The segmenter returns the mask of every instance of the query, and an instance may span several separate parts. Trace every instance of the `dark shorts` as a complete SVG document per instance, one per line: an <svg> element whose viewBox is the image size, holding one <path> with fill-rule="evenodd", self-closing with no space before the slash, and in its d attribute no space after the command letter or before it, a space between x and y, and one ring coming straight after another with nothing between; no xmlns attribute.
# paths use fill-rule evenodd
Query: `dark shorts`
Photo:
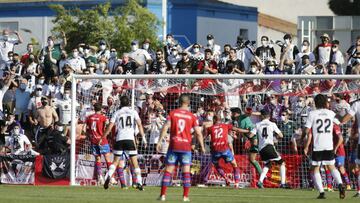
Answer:
<svg viewBox="0 0 360 203"><path fill-rule="evenodd" d="M117 141L114 145L113 150L114 155L119 156L127 155L130 156L134 156L138 154L137 151L135 144L136 143L132 140L119 140L121 141Z"/></svg>
<svg viewBox="0 0 360 203"><path fill-rule="evenodd" d="M267 163L271 161L277 161L281 160L281 156L278 153L273 145L269 144L270 145L266 145L265 147L260 150L260 156L263 162Z"/></svg>
<svg viewBox="0 0 360 203"><path fill-rule="evenodd" d="M335 163L335 156L333 150L325 150L321 151L313 151L312 154L312 164L313 166L328 165L334 165Z"/></svg>

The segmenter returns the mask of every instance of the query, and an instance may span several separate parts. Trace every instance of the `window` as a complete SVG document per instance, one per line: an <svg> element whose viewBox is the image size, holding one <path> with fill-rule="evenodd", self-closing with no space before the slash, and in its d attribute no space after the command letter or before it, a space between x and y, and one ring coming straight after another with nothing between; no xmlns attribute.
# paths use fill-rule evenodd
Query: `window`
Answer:
<svg viewBox="0 0 360 203"><path fill-rule="evenodd" d="M240 29L239 36L240 36L244 39L242 40L248 40L248 29Z"/></svg>
<svg viewBox="0 0 360 203"><path fill-rule="evenodd" d="M3 29L8 29L18 31L18 22L0 22L0 31L5 30Z"/></svg>
<svg viewBox="0 0 360 203"><path fill-rule="evenodd" d="M352 29L360 29L360 16L353 16L352 19Z"/></svg>
<svg viewBox="0 0 360 203"><path fill-rule="evenodd" d="M320 30L332 30L333 28L333 17L317 17L317 29Z"/></svg>

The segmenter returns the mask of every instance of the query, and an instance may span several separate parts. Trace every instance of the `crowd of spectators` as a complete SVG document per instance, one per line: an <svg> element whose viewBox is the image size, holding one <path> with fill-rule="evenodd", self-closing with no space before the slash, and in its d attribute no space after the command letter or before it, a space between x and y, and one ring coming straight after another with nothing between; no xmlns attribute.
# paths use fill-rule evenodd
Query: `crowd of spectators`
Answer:
<svg viewBox="0 0 360 203"><path fill-rule="evenodd" d="M167 35L163 47L156 47L148 38L141 41L134 40L128 53L117 54L116 47L110 47L104 39L95 44L80 43L77 47L68 48L65 33L60 40L50 36L42 49L36 52L35 45L28 43L26 53L14 53L14 46L24 42L17 31L4 30L0 38L0 72L1 84L0 95L1 141L4 147L2 151L11 153L56 154L67 153L69 142L69 125L71 121L71 82L73 74L97 75L120 74L287 74L360 74L360 36L345 54L340 51L341 43L337 40L332 40L328 34L321 35L321 41L312 51L309 40L304 40L298 48L292 40L292 36L287 34L280 40L274 41L267 36L262 36L258 48L255 43L238 37L235 44L218 45L214 36L210 34L206 36L207 44L195 43L188 47L182 47L171 34ZM136 80L136 106L140 114L147 136L148 147L142 153L153 153L163 124L169 111L175 107L178 94L186 89L192 92L192 111L196 114L203 125L211 124L214 113L221 114L224 122L231 122L234 109L239 108L244 112L251 112L253 122L258 121L257 112L264 108L271 110L272 120L278 123L285 137L277 142L282 153L298 153L302 125L308 113L314 106L312 94L326 92L332 102L332 109L341 116L348 110L350 100L357 99L349 94L335 94L333 89L352 90L346 82L334 80L318 80L314 81L304 80L254 80L248 81L236 79L222 80L211 80L207 79L171 81L164 79L155 81L147 80ZM101 101L105 114L110 117L117 108L118 95L127 94L131 91L131 81L119 79L104 79L102 80L79 80L77 86L77 102L78 116L77 139L82 140L86 139L86 135L81 132L82 124L87 116L93 112L93 104ZM234 140L234 153L243 153L246 143L244 136ZM274 46L282 47L280 53L276 53ZM70 54L65 50L71 50Z"/></svg>

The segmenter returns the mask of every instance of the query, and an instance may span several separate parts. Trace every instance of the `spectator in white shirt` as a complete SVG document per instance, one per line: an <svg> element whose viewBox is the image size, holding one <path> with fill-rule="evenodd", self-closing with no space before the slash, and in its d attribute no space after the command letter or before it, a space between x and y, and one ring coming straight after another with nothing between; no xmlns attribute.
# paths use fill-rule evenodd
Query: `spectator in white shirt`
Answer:
<svg viewBox="0 0 360 203"><path fill-rule="evenodd" d="M105 40L100 40L99 45L99 50L96 54L96 57L98 60L102 58L106 58L108 60L110 57L110 53L109 48L108 50L106 44Z"/></svg>
<svg viewBox="0 0 360 203"><path fill-rule="evenodd" d="M300 70L303 65L304 67L304 64L302 62L302 57L305 55L309 56L310 63L313 65L315 64L315 58L314 54L310 51L310 44L308 40L304 40L302 43L301 50L302 51L298 53L295 58L296 70Z"/></svg>
<svg viewBox="0 0 360 203"><path fill-rule="evenodd" d="M22 133L21 132L21 128L19 124L16 124L11 133L11 136L7 139L5 144L5 148L10 149L10 154L17 155L26 154L28 153L32 155L39 155L39 153L33 150L32 151L32 147L31 143L27 137L27 136Z"/></svg>
<svg viewBox="0 0 360 203"><path fill-rule="evenodd" d="M76 48L72 50L72 58L69 59L69 63L71 67L75 70L76 73L82 73L86 68L86 64L84 59L79 56L79 53L77 49Z"/></svg>
<svg viewBox="0 0 360 203"><path fill-rule="evenodd" d="M27 109L30 98L31 93L31 89L28 87L28 83L27 79L23 79L20 81L20 85L15 92L15 115L19 121L25 121L26 117L28 114L28 109Z"/></svg>
<svg viewBox="0 0 360 203"><path fill-rule="evenodd" d="M221 54L221 49L220 45L216 44L215 43L215 39L213 35L212 34L208 34L206 38L207 38L207 47L205 48L212 50L213 55L213 59L218 62Z"/></svg>
<svg viewBox="0 0 360 203"><path fill-rule="evenodd" d="M331 60L331 62L334 62L338 64L336 72L338 73L336 74L344 74L344 68L345 60L343 54L339 49L340 43L338 40L333 40L332 43Z"/></svg>
<svg viewBox="0 0 360 203"><path fill-rule="evenodd" d="M332 47L331 43L330 42L330 38L328 34L324 33L320 38L322 42L321 44L317 45L313 53L314 53L316 60L316 64L320 64L326 66L327 66L330 60L331 47Z"/></svg>
<svg viewBox="0 0 360 203"><path fill-rule="evenodd" d="M137 63L138 67L136 70L136 74L144 74L145 70L148 66L148 64L151 64L152 60L150 55L147 51L143 49L139 49L139 45L137 40L135 40L131 42L131 52L129 53L129 57Z"/></svg>
<svg viewBox="0 0 360 203"><path fill-rule="evenodd" d="M175 46L171 48L171 54L167 57L167 61L171 66L173 71L174 69L174 72L177 64L181 59L182 58L180 54L179 53L178 48Z"/></svg>
<svg viewBox="0 0 360 203"><path fill-rule="evenodd" d="M5 31L4 29L1 37L0 35L0 69L4 69L7 61L9 60L8 56L8 52L13 51L14 49L14 45L21 44L23 41L20 34L16 31L11 32L10 30L5 29ZM14 34L18 37L16 39L14 38L10 38L10 34Z"/></svg>

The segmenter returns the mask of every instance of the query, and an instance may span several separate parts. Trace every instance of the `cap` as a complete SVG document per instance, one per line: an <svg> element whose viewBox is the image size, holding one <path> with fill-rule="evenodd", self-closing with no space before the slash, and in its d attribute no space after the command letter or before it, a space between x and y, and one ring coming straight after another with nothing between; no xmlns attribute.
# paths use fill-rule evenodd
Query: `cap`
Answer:
<svg viewBox="0 0 360 203"><path fill-rule="evenodd" d="M99 45L106 45L106 41L104 40L100 40L99 43Z"/></svg>
<svg viewBox="0 0 360 203"><path fill-rule="evenodd" d="M133 40L131 43L131 45L138 45L138 40Z"/></svg>
<svg viewBox="0 0 360 203"><path fill-rule="evenodd" d="M150 89L146 91L145 94L148 95L154 95L154 92Z"/></svg>
<svg viewBox="0 0 360 203"><path fill-rule="evenodd" d="M276 62L273 60L268 60L266 63L267 66L274 65L276 65Z"/></svg>
<svg viewBox="0 0 360 203"><path fill-rule="evenodd" d="M332 43L334 45L339 45L340 44L339 40L333 40Z"/></svg>
<svg viewBox="0 0 360 203"><path fill-rule="evenodd" d="M215 39L214 38L214 36L212 34L208 34L207 36L207 40Z"/></svg>
<svg viewBox="0 0 360 203"><path fill-rule="evenodd" d="M284 40L287 39L291 39L292 38L290 34L285 34L283 38Z"/></svg>
<svg viewBox="0 0 360 203"><path fill-rule="evenodd" d="M230 109L232 113L236 113L241 114L241 109L237 107L232 108Z"/></svg>
<svg viewBox="0 0 360 203"><path fill-rule="evenodd" d="M143 42L143 44L148 43L150 44L151 43L150 39L146 38Z"/></svg>
<svg viewBox="0 0 360 203"><path fill-rule="evenodd" d="M262 116L265 116L270 115L270 112L266 109L262 109L260 112Z"/></svg>
<svg viewBox="0 0 360 203"><path fill-rule="evenodd" d="M327 33L323 33L320 38L326 38L330 39L329 35Z"/></svg>

